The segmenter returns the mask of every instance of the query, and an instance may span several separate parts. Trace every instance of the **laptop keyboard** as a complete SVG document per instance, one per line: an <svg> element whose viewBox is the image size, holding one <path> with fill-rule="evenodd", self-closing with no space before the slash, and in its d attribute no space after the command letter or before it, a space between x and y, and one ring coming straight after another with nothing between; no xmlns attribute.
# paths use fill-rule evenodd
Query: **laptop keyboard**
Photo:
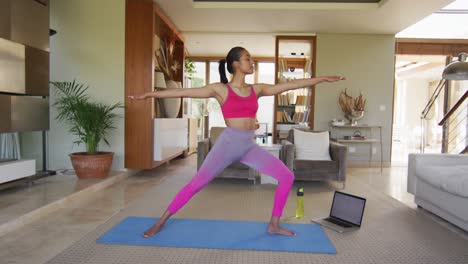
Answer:
<svg viewBox="0 0 468 264"><path fill-rule="evenodd" d="M324 219L330 222L338 225L344 227L352 227L352 225L346 223L335 219L329 217L329 218Z"/></svg>

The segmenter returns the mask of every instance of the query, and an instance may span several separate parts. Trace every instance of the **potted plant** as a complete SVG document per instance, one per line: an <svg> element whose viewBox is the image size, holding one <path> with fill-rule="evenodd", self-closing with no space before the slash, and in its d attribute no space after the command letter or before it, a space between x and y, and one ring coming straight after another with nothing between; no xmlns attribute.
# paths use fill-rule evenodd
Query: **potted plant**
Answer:
<svg viewBox="0 0 468 264"><path fill-rule="evenodd" d="M108 105L101 103L91 102L89 96L85 93L89 87L74 81L72 82L50 82L55 88L56 100L53 105L57 110L56 120L63 121L69 125L69 132L77 137L75 144L84 144L86 147L86 152L78 152L70 154L71 162L76 174L79 178L99 178L106 177L109 173L113 158L113 152L104 152L98 151L99 144L103 141L108 145L110 145L106 138L109 131L115 128L113 124L118 115L114 113L115 109L123 107L121 103L117 103L112 105Z"/></svg>
<svg viewBox="0 0 468 264"><path fill-rule="evenodd" d="M194 74L196 74L196 68L195 64L191 59L187 58L186 58L184 62L184 72L187 73L189 81L190 80L192 80Z"/></svg>

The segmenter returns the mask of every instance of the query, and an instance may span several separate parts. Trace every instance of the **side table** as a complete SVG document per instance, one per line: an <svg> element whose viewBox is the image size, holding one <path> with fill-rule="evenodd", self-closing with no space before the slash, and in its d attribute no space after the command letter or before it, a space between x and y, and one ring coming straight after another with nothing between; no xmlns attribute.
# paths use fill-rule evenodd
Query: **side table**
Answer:
<svg viewBox="0 0 468 264"><path fill-rule="evenodd" d="M371 167L371 163L373 160L373 145L377 143L380 147L380 171L384 170L383 169L383 153L382 126L362 125L350 126L352 125L345 125L341 126L331 125L330 128L330 137L334 139L339 143L346 144L369 144L369 167ZM340 131L342 132L346 130L367 130L370 135L364 139L345 139ZM376 138L373 133L373 129L377 129L379 133Z"/></svg>

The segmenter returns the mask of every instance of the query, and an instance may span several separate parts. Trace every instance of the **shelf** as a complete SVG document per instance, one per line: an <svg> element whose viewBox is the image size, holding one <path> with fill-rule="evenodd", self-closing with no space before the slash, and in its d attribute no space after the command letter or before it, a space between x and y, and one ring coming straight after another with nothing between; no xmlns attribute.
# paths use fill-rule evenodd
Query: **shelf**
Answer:
<svg viewBox="0 0 468 264"><path fill-rule="evenodd" d="M373 154L374 150L373 149L374 143L379 145L380 149L380 170L383 171L383 151L382 126L376 125L358 125L354 126L350 125L345 125L339 126L330 124L330 132L331 136L336 142L345 144L349 143L354 144L369 144L369 167L371 167L371 163L373 159ZM350 130L348 129L354 129L352 130L360 129L364 130L366 134L367 134L369 138L361 139L343 139L343 133L347 134ZM378 134L373 137L373 130L378 130ZM360 155L365 155L364 153L360 153ZM376 136L379 138L374 138Z"/></svg>
<svg viewBox="0 0 468 264"><path fill-rule="evenodd" d="M280 57L280 59L284 60L287 68L303 69L305 68L306 60L307 62L306 58L302 58L284 57Z"/></svg>
<svg viewBox="0 0 468 264"><path fill-rule="evenodd" d="M376 139L351 139L349 140L345 139L338 139L337 142L342 143L380 143L380 140Z"/></svg>
<svg viewBox="0 0 468 264"><path fill-rule="evenodd" d="M158 41L164 41L173 47L173 57L169 64L177 60L180 65L184 65L184 41L183 37L170 20L153 1L141 0L133 1L126 1L125 18L125 95L143 94L154 90L154 82L155 48L159 45ZM180 155L182 148L186 148L187 144L180 145L172 139L167 140L168 137L178 135L177 140L185 140L187 136L187 129L180 130L162 131L155 125L155 105L158 100L132 101L125 96L125 106L126 110L125 121L125 168L132 169L151 169L161 165L166 161ZM183 81L183 70L179 69L173 76L173 80L179 82ZM160 121L164 123L172 120L168 118ZM187 120L179 120L187 125ZM181 118L181 110L177 117Z"/></svg>
<svg viewBox="0 0 468 264"><path fill-rule="evenodd" d="M336 125L329 125L333 128L381 128L381 126L377 126L361 125L355 125L357 126L347 125L338 126Z"/></svg>
<svg viewBox="0 0 468 264"><path fill-rule="evenodd" d="M275 53L275 84L285 83L296 79L309 78L315 75L316 41L316 36L276 36ZM315 91L314 87L305 87L287 91L280 94L275 95L275 102L273 122L273 142L276 143L280 138L277 137L278 131L287 130L302 124L313 128L314 120ZM291 56L285 55L294 53L299 54L303 53L306 55L295 55Z"/></svg>

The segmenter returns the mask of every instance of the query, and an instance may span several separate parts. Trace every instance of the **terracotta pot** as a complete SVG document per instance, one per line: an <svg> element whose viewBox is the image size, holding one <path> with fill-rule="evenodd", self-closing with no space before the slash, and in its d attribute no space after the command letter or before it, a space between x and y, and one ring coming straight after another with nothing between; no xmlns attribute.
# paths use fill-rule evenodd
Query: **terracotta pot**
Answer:
<svg viewBox="0 0 468 264"><path fill-rule="evenodd" d="M111 167L114 153L112 152L99 152L95 154L89 154L86 152L77 152L75 153L69 154L74 169L78 178L102 178L107 177Z"/></svg>

